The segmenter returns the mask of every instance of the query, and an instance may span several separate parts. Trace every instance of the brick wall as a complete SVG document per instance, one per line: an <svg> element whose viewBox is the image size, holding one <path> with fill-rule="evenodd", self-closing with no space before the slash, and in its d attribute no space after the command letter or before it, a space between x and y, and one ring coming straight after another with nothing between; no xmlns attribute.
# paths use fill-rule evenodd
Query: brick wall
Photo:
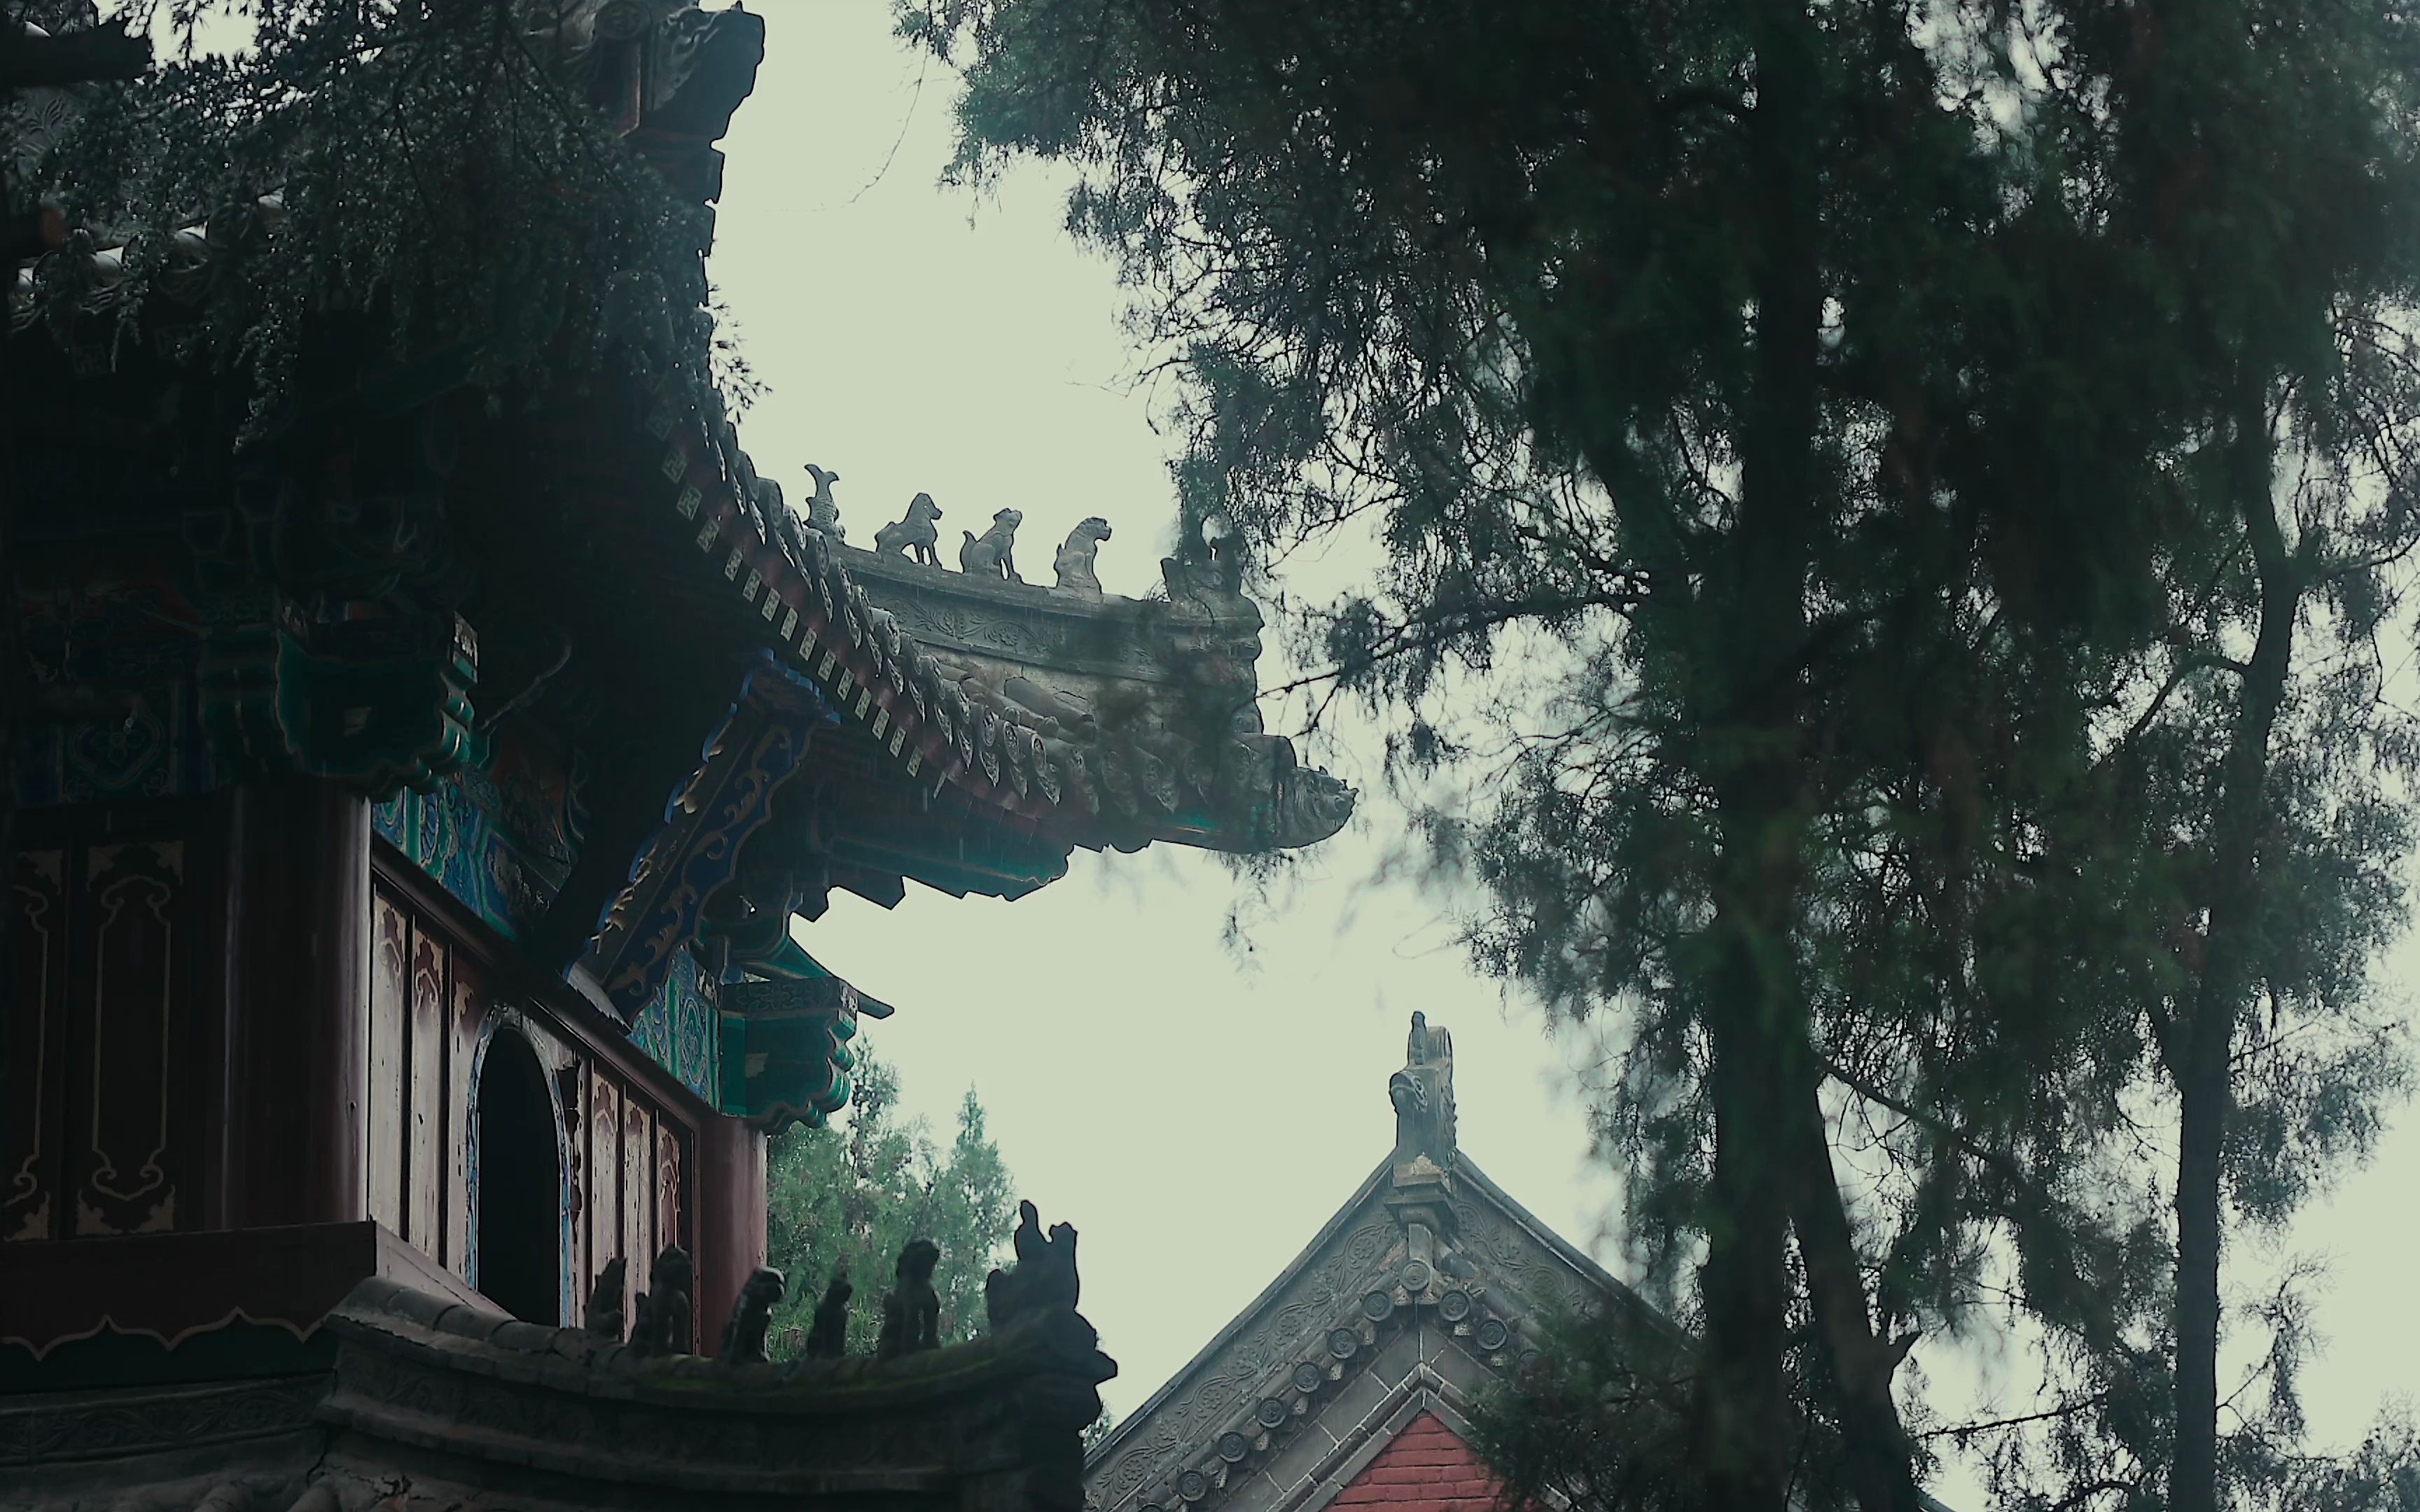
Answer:
<svg viewBox="0 0 2420 1512"><path fill-rule="evenodd" d="M1330 1504L1334 1507L1383 1507L1391 1512L1491 1512L1497 1504L1499 1483L1466 1443L1431 1412L1422 1412L1404 1427Z"/></svg>

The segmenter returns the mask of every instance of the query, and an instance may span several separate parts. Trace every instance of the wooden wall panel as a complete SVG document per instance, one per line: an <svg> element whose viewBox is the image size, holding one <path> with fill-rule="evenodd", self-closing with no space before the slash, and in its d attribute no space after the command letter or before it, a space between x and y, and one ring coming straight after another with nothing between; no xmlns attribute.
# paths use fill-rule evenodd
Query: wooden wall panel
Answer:
<svg viewBox="0 0 2420 1512"><path fill-rule="evenodd" d="M552 1076L560 1110L570 1208L566 1232L569 1251L565 1267L569 1285L566 1300L569 1320L575 1324L584 1319L586 1300L593 1284L587 1228L586 1106L591 1076L587 1060L566 1048L566 1064L557 1068Z"/></svg>
<svg viewBox="0 0 2420 1512"><path fill-rule="evenodd" d="M81 901L85 943L73 995L81 998L73 1074L85 1105L70 1123L70 1154L75 1206L71 1233L82 1236L154 1232L196 1227L200 1217L194 1180L208 1153L196 1114L199 1041L193 965L198 930L182 841L162 841L94 845L85 851Z"/></svg>
<svg viewBox="0 0 2420 1512"><path fill-rule="evenodd" d="M64 849L19 850L12 885L16 906L15 999L0 1028L5 1037L7 1084L0 1090L0 1242L55 1238L64 1205L60 1198L64 1112L69 933L66 883L69 856Z"/></svg>
<svg viewBox="0 0 2420 1512"><path fill-rule="evenodd" d="M621 1206L624 1239L621 1251L628 1259L628 1270L644 1278L657 1251L652 1239L653 1200L652 1196L653 1142L651 1120L645 1105L636 1098L627 1098L623 1112Z"/></svg>
<svg viewBox="0 0 2420 1512"><path fill-rule="evenodd" d="M406 1230L403 1197L406 1168L405 1115L411 929L410 916L392 899L381 895L374 897L368 1057L369 1081L366 1121L368 1216L400 1235Z"/></svg>
<svg viewBox="0 0 2420 1512"><path fill-rule="evenodd" d="M515 1016L535 1044L559 1104L562 1171L569 1211L563 1264L572 1321L583 1323L596 1275L613 1258L626 1260L623 1308L628 1318L657 1252L671 1243L691 1248L696 1115L677 1103L685 1093L655 1079L658 1069L637 1055L619 1055L541 1006L497 995L499 945L381 868L374 883L369 1066L372 1215L465 1280L476 1280L475 1057L498 1014Z"/></svg>
<svg viewBox="0 0 2420 1512"><path fill-rule="evenodd" d="M588 1231L588 1261L591 1281L613 1257L626 1258L624 1311L627 1319L634 1292L644 1288L644 1261L629 1259L622 1224L619 1173L621 1155L621 1102L619 1087L602 1069L594 1069L589 1075L588 1139L585 1205Z"/></svg>
<svg viewBox="0 0 2420 1512"><path fill-rule="evenodd" d="M468 1282L471 1274L468 1243L471 1224L475 1220L469 1182L468 1153L471 1133L468 1122L473 1072L478 1040L489 1009L484 980L477 967L455 953L450 982L452 1008L446 1019L446 1072L445 1206L440 1259L454 1273Z"/></svg>
<svg viewBox="0 0 2420 1512"><path fill-rule="evenodd" d="M191 1230L211 1226L227 1187L219 1089L225 1069L225 806L210 799L67 805L20 812L13 868L5 880L13 897L10 978L0 990L0 1243Z"/></svg>
<svg viewBox="0 0 2420 1512"><path fill-rule="evenodd" d="M405 1221L402 1236L434 1258L442 1258L444 1243L442 1222L446 1182L444 1152L447 1142L444 1064L448 1041L446 1027L448 950L441 942L416 927L412 942L406 1112Z"/></svg>
<svg viewBox="0 0 2420 1512"><path fill-rule="evenodd" d="M675 1242L690 1248L682 1220L684 1195L683 1174L685 1164L681 1141L675 1129L666 1122L659 1121L656 1127L652 1180L654 1205L653 1223L654 1243L658 1249Z"/></svg>

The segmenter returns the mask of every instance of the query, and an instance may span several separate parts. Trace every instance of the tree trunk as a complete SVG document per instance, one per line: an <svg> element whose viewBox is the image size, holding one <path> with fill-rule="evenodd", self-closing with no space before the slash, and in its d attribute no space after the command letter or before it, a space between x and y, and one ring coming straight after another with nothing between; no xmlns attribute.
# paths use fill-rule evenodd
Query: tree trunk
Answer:
<svg viewBox="0 0 2420 1512"><path fill-rule="evenodd" d="M2258 840L2265 820L2268 752L2291 667L2292 640L2302 590L2300 572L2283 538L2273 494L2273 443L2264 386L2256 379L2245 383L2237 403L2227 480L2251 548L2260 589L2259 630L2242 684L2236 720L2224 759L2218 813L2211 839L2208 932L2202 973L2187 1017L2163 1048L2180 1102L2180 1149L2175 1204L2179 1233L2175 1282L2177 1442L2170 1491L2172 1512L2219 1512L2217 1356L2221 1319L2219 1282L2224 1232L2222 1154L2233 1102L2231 1056L2237 1021L2258 975L2250 949L2262 905L2257 871Z"/></svg>
<svg viewBox="0 0 2420 1512"><path fill-rule="evenodd" d="M1851 1489L1862 1512L1923 1512L1914 1474L1911 1447L1892 1393L1899 1353L1874 1332L1860 1261L1830 1153L1818 1080L1802 1076L1792 1091L1793 1224L1808 1282L1814 1324L1832 1378Z"/></svg>
<svg viewBox="0 0 2420 1512"><path fill-rule="evenodd" d="M1785 1258L1791 1161L1784 1108L1807 1037L1794 946L1804 813L1799 669L1806 634L1805 594L1810 554L1822 297L1815 162L1819 39L1797 0L1761 0L1750 24L1757 50L1757 100L1747 127L1759 193L1754 383L1738 440L1742 465L1740 517L1697 614L1715 625L1696 722L1714 757L1722 839L1704 1018L1713 1042L1714 1172L1701 1284L1706 1318L1701 1410L1710 1504L1728 1512L1783 1512L1796 1441L1784 1373L1789 1290Z"/></svg>
<svg viewBox="0 0 2420 1512"><path fill-rule="evenodd" d="M1784 1374L1788 1307L1784 1151L1771 1097L1776 1079L1770 1010L1778 997L1769 966L1776 945L1787 961L1786 939L1776 942L1757 921L1728 909L1714 927L1727 938L1708 1017L1714 1044L1709 1088L1714 1116L1714 1168L1700 1288L1705 1313L1698 1454L1706 1473L1709 1504L1722 1512L1782 1512L1790 1479L1791 1412Z"/></svg>

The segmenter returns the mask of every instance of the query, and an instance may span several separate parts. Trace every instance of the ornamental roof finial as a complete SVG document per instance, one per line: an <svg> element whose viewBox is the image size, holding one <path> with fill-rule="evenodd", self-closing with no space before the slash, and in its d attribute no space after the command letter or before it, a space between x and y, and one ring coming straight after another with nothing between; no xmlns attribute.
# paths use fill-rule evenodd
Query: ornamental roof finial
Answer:
<svg viewBox="0 0 2420 1512"><path fill-rule="evenodd" d="M1388 1092L1397 1115L1396 1166L1405 1166L1423 1157L1440 1170L1450 1169L1454 1163L1457 1132L1452 1074L1452 1046L1449 1030L1430 1026L1421 1011L1412 1013L1404 1068L1391 1076Z"/></svg>

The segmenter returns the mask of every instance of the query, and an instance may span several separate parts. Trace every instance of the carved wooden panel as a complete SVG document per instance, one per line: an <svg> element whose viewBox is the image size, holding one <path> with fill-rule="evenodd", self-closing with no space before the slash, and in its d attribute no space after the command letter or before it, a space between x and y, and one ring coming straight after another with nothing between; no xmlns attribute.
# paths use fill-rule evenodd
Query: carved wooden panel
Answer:
<svg viewBox="0 0 2420 1512"><path fill-rule="evenodd" d="M406 1143L404 1236L433 1257L442 1257L444 1241L441 1222L445 1188L444 1150L447 1141L444 1063L448 1041L445 1030L448 949L427 933L414 930L407 1050L408 1086L405 1109Z"/></svg>
<svg viewBox="0 0 2420 1512"><path fill-rule="evenodd" d="M683 1154L678 1133L667 1122L659 1122L656 1129L656 1146L653 1170L654 1223L654 1243L657 1248L682 1242L681 1210L683 1198Z"/></svg>
<svg viewBox="0 0 2420 1512"><path fill-rule="evenodd" d="M399 1234L405 1230L403 1186L405 1171L404 1108L411 941L410 917L394 900L380 893L373 902L370 1008L367 1054L369 1072L366 1121L368 1216Z"/></svg>
<svg viewBox="0 0 2420 1512"><path fill-rule="evenodd" d="M566 1051L567 1062L552 1073L561 1119L568 1208L563 1226L568 1249L564 1271L569 1281L566 1301L569 1321L575 1325L585 1321L585 1304L592 1283L587 1227L587 1200L586 1111L590 1074L586 1060Z"/></svg>
<svg viewBox="0 0 2420 1512"><path fill-rule="evenodd" d="M643 1288L645 1260L626 1256L620 1196L621 1100L618 1085L599 1068L590 1074L585 1207L590 1280L614 1257L627 1258L623 1309L627 1319L633 1288Z"/></svg>
<svg viewBox="0 0 2420 1512"><path fill-rule="evenodd" d="M468 1158L472 1079L477 1042L489 1009L484 982L476 968L455 953L450 985L452 1007L446 1017L445 1105L446 1111L444 1205L440 1259L449 1270L468 1282L471 1273L467 1241L475 1213L469 1180Z"/></svg>
<svg viewBox="0 0 2420 1512"><path fill-rule="evenodd" d="M192 1127L194 1068L178 1062L194 1049L193 956L195 948L183 842L165 841L95 845L85 852L81 904L85 949L77 1038L84 1107L70 1125L77 1236L166 1231L179 1227L179 1198L184 1198L183 1227L193 1227L199 1216L183 1180L197 1171L201 1151Z"/></svg>
<svg viewBox="0 0 2420 1512"><path fill-rule="evenodd" d="M487 945L435 911L391 873L375 875L369 1073L372 1216L475 1286L479 1195L476 1066L479 1047L498 1015L509 1016L537 1052L560 1119L555 1155L561 1179L560 1258L571 1320L582 1323L597 1273L609 1261L624 1257L626 1317L661 1245L688 1242L690 1156L696 1133L688 1117L663 1100L650 1064L626 1065L536 1004L494 997Z"/></svg>
<svg viewBox="0 0 2420 1512"><path fill-rule="evenodd" d="M653 1130L647 1109L636 1098L627 1100L623 1115L622 1187L623 1253L629 1257L629 1271L643 1277L657 1252L652 1237Z"/></svg>
<svg viewBox="0 0 2420 1512"><path fill-rule="evenodd" d="M4 1023L7 1080L0 1121L0 1242L54 1238L62 1206L57 1199L62 1151L68 938L66 884L67 852L52 849L19 851L12 884L16 906L15 1001Z"/></svg>

